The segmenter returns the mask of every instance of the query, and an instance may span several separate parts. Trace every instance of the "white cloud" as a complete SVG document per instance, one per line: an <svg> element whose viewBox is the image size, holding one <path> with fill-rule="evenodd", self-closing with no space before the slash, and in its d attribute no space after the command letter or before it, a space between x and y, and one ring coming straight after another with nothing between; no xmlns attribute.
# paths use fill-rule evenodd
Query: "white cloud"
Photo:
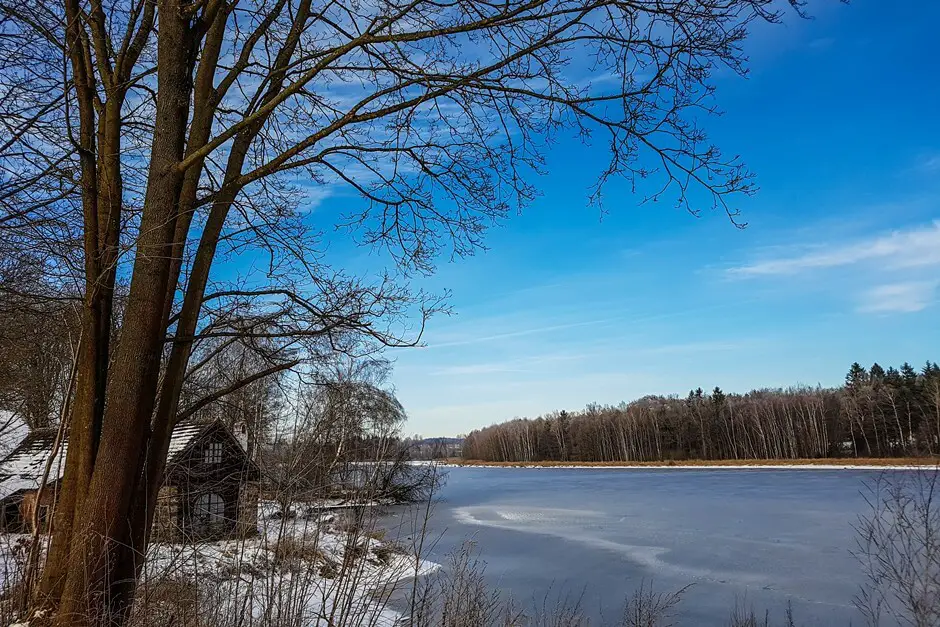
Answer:
<svg viewBox="0 0 940 627"><path fill-rule="evenodd" d="M825 247L818 247L798 255L763 260L729 269L727 274L744 278L761 276L792 275L811 270L849 266L865 262L878 262L881 267L895 269L934 266L940 265L940 220L932 224L882 235L865 240Z"/></svg>
<svg viewBox="0 0 940 627"><path fill-rule="evenodd" d="M794 246L787 249L765 250L765 257L728 269L727 276L742 279L796 277L800 283L790 284L841 295L857 304L856 311L866 313L911 313L923 310L935 304L935 293L940 283L936 278L940 267L940 220L896 231L876 233L866 238L835 243Z"/></svg>
<svg viewBox="0 0 940 627"><path fill-rule="evenodd" d="M911 281L881 285L868 290L863 296L863 302L858 310L869 313L909 313L921 311L933 303L938 281Z"/></svg>

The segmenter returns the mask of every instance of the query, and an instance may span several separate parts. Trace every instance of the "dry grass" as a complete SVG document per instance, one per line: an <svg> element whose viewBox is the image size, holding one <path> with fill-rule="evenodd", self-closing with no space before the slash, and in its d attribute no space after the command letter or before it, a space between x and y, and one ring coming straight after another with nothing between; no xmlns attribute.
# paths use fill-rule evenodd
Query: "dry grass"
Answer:
<svg viewBox="0 0 940 627"><path fill-rule="evenodd" d="M167 627L186 626L199 627L212 623L200 616L199 591L194 583L164 578L143 585L139 591L137 603L129 620L129 627Z"/></svg>
<svg viewBox="0 0 940 627"><path fill-rule="evenodd" d="M304 539L291 536L287 536L278 539L274 547L273 555L274 565L283 571L302 571L317 562L326 561L326 557L322 551L318 549L315 542L305 541Z"/></svg>
<svg viewBox="0 0 940 627"><path fill-rule="evenodd" d="M464 466L501 467L604 467L669 467L682 466L715 467L766 466L858 466L879 467L902 466L932 467L940 464L940 457L918 457L916 458L822 458L800 459L774 459L688 460L638 461L576 462L550 461L518 462L490 462L479 460L465 460L458 458L451 458L445 461L450 464Z"/></svg>

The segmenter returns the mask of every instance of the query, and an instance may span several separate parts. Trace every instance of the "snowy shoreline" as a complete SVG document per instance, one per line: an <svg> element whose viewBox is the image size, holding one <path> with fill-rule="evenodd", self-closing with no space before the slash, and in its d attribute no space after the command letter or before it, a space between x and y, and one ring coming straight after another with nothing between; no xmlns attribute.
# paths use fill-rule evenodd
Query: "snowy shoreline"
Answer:
<svg viewBox="0 0 940 627"><path fill-rule="evenodd" d="M338 616L340 622L375 627L397 627L407 616L388 602L392 594L407 592L414 581L438 571L442 565L417 556L407 547L385 539L383 528L369 524L360 528L342 515L347 509L380 505L372 501L352 503L328 500L292 506L285 516L274 502L261 501L258 534L249 538L177 543L153 542L149 547L140 587L170 585L174 597L183 598L179 591L191 589L212 613L232 619L249 620L279 615L305 627L322 624L330 617ZM31 536L27 534L0 534L0 592L18 578L22 563L22 554ZM145 609L147 613L180 611L173 598L164 597Z"/></svg>
<svg viewBox="0 0 940 627"><path fill-rule="evenodd" d="M826 464L707 464L685 465L632 465L628 464L616 465L553 464L545 465L535 463L503 464L463 464L441 463L437 466L441 468L538 469L550 470L555 469L611 470L776 470L835 470L906 471L929 468L934 468L938 466L921 464L901 465Z"/></svg>

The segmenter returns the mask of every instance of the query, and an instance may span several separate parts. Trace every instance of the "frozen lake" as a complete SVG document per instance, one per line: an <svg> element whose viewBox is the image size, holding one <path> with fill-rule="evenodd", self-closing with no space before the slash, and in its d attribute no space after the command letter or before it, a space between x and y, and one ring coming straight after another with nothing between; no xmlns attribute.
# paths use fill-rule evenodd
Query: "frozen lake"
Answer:
<svg viewBox="0 0 940 627"><path fill-rule="evenodd" d="M524 604L540 603L549 589L552 595L583 596L582 607L596 624L619 616L625 596L644 582L665 593L692 583L677 614L681 625L725 625L736 603L760 614L770 609L772 623L782 624L786 602L792 601L797 625L860 625L863 621L851 604L863 574L850 552L855 546L854 521L866 510L862 493L865 479L877 477L878 470L675 470L451 468L431 522L432 536L441 535L428 558L440 562L467 540L474 540L487 567L488 580Z"/></svg>

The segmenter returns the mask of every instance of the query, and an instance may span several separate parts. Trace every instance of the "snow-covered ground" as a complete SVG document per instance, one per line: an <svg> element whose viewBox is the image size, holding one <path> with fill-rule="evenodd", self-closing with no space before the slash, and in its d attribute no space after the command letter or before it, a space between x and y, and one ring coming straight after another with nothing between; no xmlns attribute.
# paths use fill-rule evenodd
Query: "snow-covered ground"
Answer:
<svg viewBox="0 0 940 627"><path fill-rule="evenodd" d="M550 470L554 469L619 470L641 470L648 471L671 470L699 470L703 471L720 470L866 470L874 471L897 470L913 470L932 467L921 464L902 465L840 464L836 463L826 464L714 464L679 465L653 464L639 465L621 464L615 465L559 464L546 465L520 462L515 464L508 465L484 464L463 464L441 463L437 465L441 468L517 468Z"/></svg>
<svg viewBox="0 0 940 627"><path fill-rule="evenodd" d="M379 507L383 505L391 505L395 503L372 499L364 500L355 500L335 498L299 503L292 503L286 506L287 516L291 518L300 518L309 517L333 510L342 510ZM260 501L259 506L259 519L264 520L279 519L283 514L281 505L272 501Z"/></svg>
<svg viewBox="0 0 940 627"><path fill-rule="evenodd" d="M7 586L7 582L15 580L27 557L30 538L27 534L0 534L0 597Z"/></svg>
<svg viewBox="0 0 940 627"><path fill-rule="evenodd" d="M402 616L386 604L392 595L410 591L413 579L436 571L440 566L419 558L411 551L382 540L382 532L365 522L364 529L348 521L352 516L322 514L304 507L305 515L292 510L285 516L277 505L264 501L259 508L259 535L248 539L191 543L153 543L149 550L137 604L150 620L161 615L167 623L179 622L189 612L219 617L219 624L267 625L288 624L306 627L334 624L383 627L400 624ZM20 561L17 557L27 536L0 535L0 590L4 585L4 572L12 579Z"/></svg>

